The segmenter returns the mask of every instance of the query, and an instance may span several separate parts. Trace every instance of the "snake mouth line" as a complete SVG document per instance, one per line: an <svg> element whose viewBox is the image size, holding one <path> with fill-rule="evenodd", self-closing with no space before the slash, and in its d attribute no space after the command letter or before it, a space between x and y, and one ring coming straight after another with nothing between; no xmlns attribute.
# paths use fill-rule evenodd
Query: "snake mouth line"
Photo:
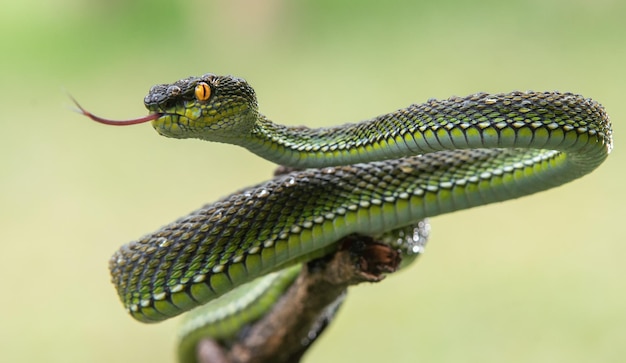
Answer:
<svg viewBox="0 0 626 363"><path fill-rule="evenodd" d="M74 98L70 96L75 105L78 109L77 112L81 113L89 118L94 121L103 124L117 126L125 126L138 124L147 122L155 120L163 116L165 113L152 113L143 117L133 119L123 120L114 120L101 117L94 114L88 111L81 106Z"/></svg>

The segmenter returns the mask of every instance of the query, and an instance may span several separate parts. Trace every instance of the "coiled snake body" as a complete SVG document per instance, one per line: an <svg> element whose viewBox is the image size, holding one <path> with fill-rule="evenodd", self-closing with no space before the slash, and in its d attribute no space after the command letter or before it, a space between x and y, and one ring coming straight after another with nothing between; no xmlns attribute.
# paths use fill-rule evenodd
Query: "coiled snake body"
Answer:
<svg viewBox="0 0 626 363"><path fill-rule="evenodd" d="M409 225L427 217L519 197L557 186L589 173L605 160L612 148L611 126L605 110L596 102L575 94L552 92L514 92L506 94L479 94L417 104L363 122L330 128L287 127L275 124L258 112L255 92L243 79L208 74L153 87L144 99L150 115L141 119L118 122L102 119L81 109L83 113L100 122L112 124L130 124L149 121L161 135L177 138L196 138L240 145L273 162L302 169L246 189L204 207L138 240L121 247L110 260L112 278L121 299L132 316L143 322L161 321L205 303L248 281L332 250L335 242L349 234L379 235Z"/></svg>

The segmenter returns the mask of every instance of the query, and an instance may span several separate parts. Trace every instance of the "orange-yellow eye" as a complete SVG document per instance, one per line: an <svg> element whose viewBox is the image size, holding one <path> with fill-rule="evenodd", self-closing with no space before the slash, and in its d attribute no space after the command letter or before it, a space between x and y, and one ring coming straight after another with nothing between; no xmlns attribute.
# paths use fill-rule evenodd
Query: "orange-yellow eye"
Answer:
<svg viewBox="0 0 626 363"><path fill-rule="evenodd" d="M209 85L205 82L201 82L196 85L195 90L195 95L196 99L200 101L204 101L208 100L211 94L211 89Z"/></svg>

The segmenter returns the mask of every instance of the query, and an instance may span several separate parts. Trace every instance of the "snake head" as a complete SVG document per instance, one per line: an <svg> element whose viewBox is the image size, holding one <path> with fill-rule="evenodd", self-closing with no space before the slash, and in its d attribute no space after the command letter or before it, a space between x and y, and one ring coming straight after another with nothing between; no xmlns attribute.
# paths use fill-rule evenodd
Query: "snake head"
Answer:
<svg viewBox="0 0 626 363"><path fill-rule="evenodd" d="M162 84L153 86L144 100L145 107L152 113L161 115L152 121L153 126L160 135L175 138L197 138L212 141L233 143L235 138L239 139L243 135L250 132L258 115L258 110L255 92L245 80L230 76L219 76L211 74L206 74L199 77L190 77L171 84Z"/></svg>
<svg viewBox="0 0 626 363"><path fill-rule="evenodd" d="M258 117L258 109L255 92L245 80L231 76L219 76L212 74L206 74L199 77L189 77L170 84L161 84L153 86L144 100L144 104L150 112L148 116L127 120L113 120L99 117L84 109L74 100L79 112L95 121L103 124L120 126L137 124L151 121L154 128L161 135L174 138L197 138L206 140L236 144L245 138L251 131Z"/></svg>

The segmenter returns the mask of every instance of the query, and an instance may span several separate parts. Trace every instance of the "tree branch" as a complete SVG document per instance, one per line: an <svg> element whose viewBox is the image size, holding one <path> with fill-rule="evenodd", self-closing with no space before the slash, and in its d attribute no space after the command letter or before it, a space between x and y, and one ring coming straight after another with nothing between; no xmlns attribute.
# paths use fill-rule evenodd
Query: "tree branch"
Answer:
<svg viewBox="0 0 626 363"><path fill-rule="evenodd" d="M203 363L232 363L299 362L302 356L330 322L343 300L347 287L364 282L377 282L383 279L385 273L395 272L400 262L400 254L395 250L366 236L351 235L341 240L338 251L328 256L310 262L305 265L295 282L268 313L244 332L236 342L228 347L210 339L204 339L197 346L198 362Z"/></svg>

